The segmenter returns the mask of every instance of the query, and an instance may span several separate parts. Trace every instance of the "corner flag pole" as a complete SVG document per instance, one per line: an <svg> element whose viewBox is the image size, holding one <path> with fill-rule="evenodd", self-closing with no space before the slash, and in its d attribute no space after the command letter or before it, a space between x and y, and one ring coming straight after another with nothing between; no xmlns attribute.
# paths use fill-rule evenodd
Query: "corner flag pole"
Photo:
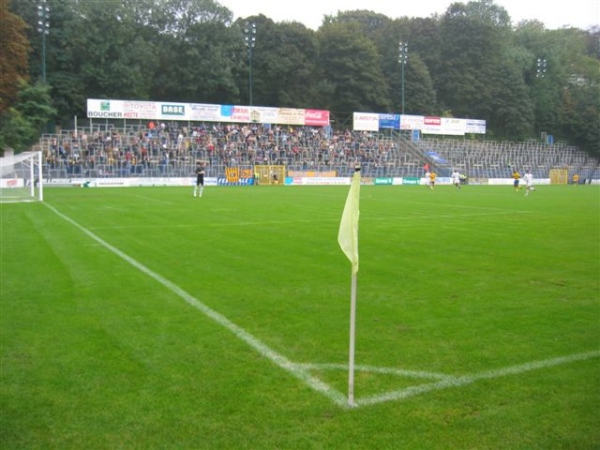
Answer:
<svg viewBox="0 0 600 450"><path fill-rule="evenodd" d="M351 291L350 332L349 355L349 371L348 404L354 406L354 364L355 342L356 297L357 287L357 274L359 265L358 248L359 203L360 191L360 165L356 165L349 192L345 205L340 225L338 236L338 242L342 250L351 262L352 268Z"/></svg>
<svg viewBox="0 0 600 450"><path fill-rule="evenodd" d="M349 357L348 395L348 406L354 406L354 371L355 349L355 328L356 306L357 275L353 272L352 276L351 287L351 302L350 325Z"/></svg>

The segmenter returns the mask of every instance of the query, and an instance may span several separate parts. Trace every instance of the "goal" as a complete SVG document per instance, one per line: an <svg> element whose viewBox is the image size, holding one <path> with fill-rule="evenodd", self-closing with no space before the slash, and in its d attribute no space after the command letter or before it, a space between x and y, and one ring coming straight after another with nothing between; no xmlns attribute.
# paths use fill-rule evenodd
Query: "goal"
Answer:
<svg viewBox="0 0 600 450"><path fill-rule="evenodd" d="M25 152L14 155L9 150L4 157L0 158L0 203L9 203L39 201L43 201L42 153L38 151L36 152Z"/></svg>
<svg viewBox="0 0 600 450"><path fill-rule="evenodd" d="M279 165L254 165L255 177L255 183L262 185L283 185L285 180L285 172L286 174L285 166Z"/></svg>
<svg viewBox="0 0 600 450"><path fill-rule="evenodd" d="M568 184L568 170L566 169L551 169L549 174L550 176L550 180L551 184Z"/></svg>

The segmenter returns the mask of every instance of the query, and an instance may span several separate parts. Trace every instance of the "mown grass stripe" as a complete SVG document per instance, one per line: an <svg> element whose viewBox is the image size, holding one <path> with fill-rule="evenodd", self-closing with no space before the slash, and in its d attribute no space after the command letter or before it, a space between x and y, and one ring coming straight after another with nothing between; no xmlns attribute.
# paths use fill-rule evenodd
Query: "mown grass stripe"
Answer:
<svg viewBox="0 0 600 450"><path fill-rule="evenodd" d="M45 203L47 207L60 217L77 228L89 237L142 272L155 280L160 284L180 297L192 306L231 332L244 342L280 367L305 383L314 390L324 395L339 406L346 406L346 399L344 395L320 380L269 347L261 341L231 321L221 314L210 308L175 284L158 274L102 239L50 205Z"/></svg>

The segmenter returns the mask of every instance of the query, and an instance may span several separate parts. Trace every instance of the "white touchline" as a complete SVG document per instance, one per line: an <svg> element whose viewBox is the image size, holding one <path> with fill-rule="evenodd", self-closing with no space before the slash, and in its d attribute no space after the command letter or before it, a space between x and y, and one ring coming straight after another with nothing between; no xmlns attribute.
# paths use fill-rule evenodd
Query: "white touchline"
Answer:
<svg viewBox="0 0 600 450"><path fill-rule="evenodd" d="M269 347L221 314L213 310L179 287L108 243L47 203L44 203L49 209L97 242L105 248L118 256L174 293L191 305L228 330L251 347L283 369L302 381L314 390L323 394L338 406L348 408L347 399L345 395L310 374L309 370L322 369L347 369L347 365L339 364L295 364ZM584 353L532 362L464 376L455 376L426 372L368 366L357 366L355 369L370 372L395 374L401 376L437 379L441 381L421 385L413 386L400 390L363 398L356 401L354 407L364 406L401 399L437 390L470 384L483 379L489 379L518 374L525 372L592 358L600 357L600 351L592 351Z"/></svg>
<svg viewBox="0 0 600 450"><path fill-rule="evenodd" d="M304 382L313 389L323 394L337 405L346 407L347 401L345 395L326 384L270 348L252 335L219 313L210 308L176 285L148 268L102 239L53 207L44 203L52 211L110 251L118 256L174 293L207 316L233 333L240 339L277 365Z"/></svg>

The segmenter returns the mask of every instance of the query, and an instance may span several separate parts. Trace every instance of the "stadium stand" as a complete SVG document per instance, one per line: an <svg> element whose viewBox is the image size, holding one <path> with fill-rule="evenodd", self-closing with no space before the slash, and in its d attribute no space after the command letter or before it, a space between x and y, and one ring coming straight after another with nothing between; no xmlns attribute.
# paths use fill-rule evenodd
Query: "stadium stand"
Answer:
<svg viewBox="0 0 600 450"><path fill-rule="evenodd" d="M600 179L599 161L575 147L560 143L550 145L535 141L521 143L433 138L425 138L415 142L395 131L375 132L339 130L328 136L323 128L277 126L269 127L256 124L198 124L183 126L173 123L152 128L142 125L129 125L121 128L110 125L90 129L64 130L55 134L44 134L35 150L42 150L45 158L45 172L48 178L173 177L193 177L196 159L208 162L207 177L223 177L226 167L236 166L242 169L252 169L254 164L285 165L289 171L336 172L338 176L346 176L352 172L355 161L361 161L364 177L419 177L423 175L423 167L426 163L441 176L448 176L454 167L469 177L486 178L509 178L512 167L521 170L530 169L536 178L548 178L551 169L566 169L570 174L579 173L581 180Z"/></svg>

